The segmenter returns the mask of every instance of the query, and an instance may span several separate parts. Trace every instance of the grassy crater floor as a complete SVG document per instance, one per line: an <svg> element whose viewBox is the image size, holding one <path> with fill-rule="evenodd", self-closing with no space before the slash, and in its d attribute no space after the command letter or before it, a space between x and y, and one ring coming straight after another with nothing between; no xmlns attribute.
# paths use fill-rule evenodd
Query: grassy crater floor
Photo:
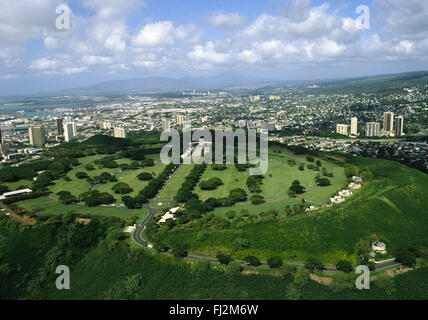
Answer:
<svg viewBox="0 0 428 320"><path fill-rule="evenodd" d="M356 246L359 241L368 239L374 233L386 242L390 246L401 246L425 237L428 233L428 178L426 174L391 161L362 158L352 158L352 162L359 167L360 174L366 176L366 182L362 190L344 203L320 210L315 213L302 214L288 218L281 217L277 219L244 224L232 221L231 226L220 230L201 228L188 229L177 227L163 235L166 243L187 243L194 252L210 255L214 255L220 251L230 253L239 259L249 255L254 255L264 260L274 255L290 261L303 261L310 257L315 257L326 263L334 263L342 259L346 259L355 262L357 258ZM281 209L286 205L287 201L276 203L269 203L259 206L248 206L253 214L271 208ZM250 247L243 249L237 249L234 244L237 238L247 239ZM238 205L234 207L217 209L218 213L247 207ZM205 240L197 240L198 232L206 232Z"/></svg>

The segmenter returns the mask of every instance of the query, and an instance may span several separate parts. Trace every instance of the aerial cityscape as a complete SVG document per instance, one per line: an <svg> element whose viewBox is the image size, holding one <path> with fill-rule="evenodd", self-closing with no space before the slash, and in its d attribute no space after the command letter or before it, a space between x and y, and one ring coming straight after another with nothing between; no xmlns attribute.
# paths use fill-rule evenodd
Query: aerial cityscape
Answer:
<svg viewBox="0 0 428 320"><path fill-rule="evenodd" d="M0 17L0 61L0 300L162 300L157 309L166 317L209 318L213 316L241 316L270 318L262 301L275 300L280 308L291 300L428 300L428 33L428 9L418 1L379 0L365 1L255 1L246 7L237 1L183 2L176 0L123 2L112 0L40 1L40 8L26 0L22 7L0 0L5 12ZM16 22L17 17L32 12L33 18ZM411 10L411 21L405 19Z"/></svg>

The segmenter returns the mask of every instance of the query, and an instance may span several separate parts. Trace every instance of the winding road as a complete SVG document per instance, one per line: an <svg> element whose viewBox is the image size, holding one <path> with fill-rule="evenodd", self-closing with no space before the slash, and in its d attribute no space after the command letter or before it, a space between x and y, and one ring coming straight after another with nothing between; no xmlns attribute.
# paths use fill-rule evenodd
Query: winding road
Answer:
<svg viewBox="0 0 428 320"><path fill-rule="evenodd" d="M149 244L143 239L141 235L144 229L147 224L162 208L155 208L151 207L151 204L161 201L164 202L170 202L171 204L175 204L175 201L171 200L151 200L144 207L148 212L147 216L137 227L132 233L131 236L132 240L138 245L145 248L150 249ZM189 254L183 258L190 261L194 261L200 259L205 259L211 263L219 263L218 259L213 257L201 256L193 254ZM401 265L401 263L394 261L387 261L389 262L379 263L375 265L375 270L381 269L386 267L395 266ZM304 263L292 262L287 262L284 264L291 265L297 267L304 267ZM337 271L336 267L330 266L325 266L322 270L331 271ZM288 196L275 199L270 199L265 202L276 201L286 199L290 197ZM244 261L240 260L233 260L243 265L248 265L248 263ZM314 190L318 187L317 185L304 192L307 193ZM171 251L161 253L167 255L172 256ZM263 261L260 265L266 266L269 264ZM174 174L176 170L170 177L163 185L166 185L169 180ZM272 153L276 155L283 156L282 154ZM320 174L322 177L322 173L320 169ZM309 162L303 160L303 162Z"/></svg>

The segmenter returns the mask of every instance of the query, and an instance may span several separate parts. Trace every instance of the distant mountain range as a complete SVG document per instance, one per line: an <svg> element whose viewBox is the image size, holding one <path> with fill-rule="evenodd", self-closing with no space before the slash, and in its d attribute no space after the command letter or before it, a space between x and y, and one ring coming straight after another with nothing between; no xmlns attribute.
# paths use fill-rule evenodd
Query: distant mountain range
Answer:
<svg viewBox="0 0 428 320"><path fill-rule="evenodd" d="M169 92L183 90L245 89L258 89L270 91L276 88L295 87L307 87L310 85L316 85L321 90L325 89L330 90L346 90L369 91L395 88L414 85L423 83L428 84L428 71L417 71L397 74L381 75L353 78L323 80L291 81L272 80L256 78L240 77L219 77L197 78L187 77L178 79L158 77L151 77L139 79L109 81L85 87L61 91L61 93L68 94L109 94L126 93Z"/></svg>
<svg viewBox="0 0 428 320"><path fill-rule="evenodd" d="M301 81L273 80L252 77L234 76L224 76L197 78L189 77L179 78L151 77L136 79L108 81L89 86L33 95L31 97L44 96L55 96L62 95L66 96L93 95L104 95L148 93L168 93L186 90L248 90L257 94L267 94L277 92L291 87L307 89L316 92L328 93L335 92L347 92L352 93L371 92L421 84L428 84L428 71L418 71L396 74L391 74L352 78ZM10 100L4 96L4 100Z"/></svg>

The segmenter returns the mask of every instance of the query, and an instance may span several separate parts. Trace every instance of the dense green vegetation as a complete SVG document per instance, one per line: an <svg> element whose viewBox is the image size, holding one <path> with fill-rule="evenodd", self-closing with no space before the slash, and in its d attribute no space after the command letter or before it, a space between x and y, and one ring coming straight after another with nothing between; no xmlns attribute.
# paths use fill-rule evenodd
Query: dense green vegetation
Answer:
<svg viewBox="0 0 428 320"><path fill-rule="evenodd" d="M270 147L269 169L265 176L256 177L247 175L248 166L218 165L162 165L138 137L123 142L97 137L73 147L67 144L49 151L55 159L28 162L21 173L11 167L0 168L1 192L9 191L12 183L18 185L25 181L37 191L29 195L16 197L3 201L14 212L31 218L22 225L0 214L0 298L71 299L119 299L338 299L427 298L426 288L412 287L404 281L414 284L428 278L427 268L420 268L392 278L381 274L370 292L353 290L354 275L351 268L358 263L367 264L367 254L374 238L386 242L389 252L405 265L414 267L419 256L428 249L427 178L425 174L390 161L350 157L341 161L297 147L287 149L277 145ZM122 231L124 226L140 221L148 214L142 206L152 198L179 201L183 206L176 214L176 220L169 219L165 224L158 225L159 215L146 226L145 235L160 252L170 250L174 257L149 252L132 244ZM327 202L331 195L348 183L353 175L364 176L364 187L344 203L312 212L304 212L309 205L320 205ZM72 269L72 291L54 290L54 266L67 263ZM330 287L309 279L309 272L319 274L324 265L335 265L340 271L335 273ZM188 253L217 257L222 265L212 265L204 260L191 264L183 260ZM283 261L299 261L307 267L296 270ZM70 156L71 162L65 161L66 150L74 150ZM112 207L113 203L123 204L127 207ZM111 144L112 148L105 149L103 143ZM238 260L243 260L247 263L244 267ZM79 222L78 218L90 219Z"/></svg>
<svg viewBox="0 0 428 320"><path fill-rule="evenodd" d="M356 265L361 254L358 243L367 243L375 233L391 248L400 247L409 243L426 241L428 231L427 198L428 179L425 174L390 161L356 158L351 158L347 160L352 166L349 175L354 173L355 168L359 167L359 174L366 177L365 187L358 193L344 203L333 207L319 210L316 215L298 215L285 219L275 211L266 211L263 216L246 215L237 210L233 221L207 215L195 220L188 227L183 227L179 224L167 233L162 233L163 240L167 243L187 243L191 251L200 252L214 256L218 250L225 251L238 258L243 258L251 254L264 261L275 254L286 260L304 261L309 258L316 258L324 263L334 264L341 260L348 260ZM237 237L248 241L249 248L237 248L232 245ZM202 229L206 234L206 239L202 241L196 240L196 236Z"/></svg>
<svg viewBox="0 0 428 320"><path fill-rule="evenodd" d="M0 291L0 299L428 299L427 287L420 284L428 282L428 268L422 268L399 275L393 278L383 275L378 275L370 290L360 291L352 287L355 276L344 277L340 274L336 275L331 286L322 285L310 279L307 271L284 265L275 270L275 275L259 273L245 275L241 274L242 266L230 260L224 266L215 266L203 260L193 264L172 257L156 254L128 245L128 241L121 234L122 223L118 219L106 218L93 218L89 224L78 223L75 216L68 216L53 218L45 217L46 223L38 223L33 226L20 225L4 216L0 217L0 280L2 284ZM54 269L59 265L68 265L71 271L71 290L56 290L55 285L56 274Z"/></svg>

